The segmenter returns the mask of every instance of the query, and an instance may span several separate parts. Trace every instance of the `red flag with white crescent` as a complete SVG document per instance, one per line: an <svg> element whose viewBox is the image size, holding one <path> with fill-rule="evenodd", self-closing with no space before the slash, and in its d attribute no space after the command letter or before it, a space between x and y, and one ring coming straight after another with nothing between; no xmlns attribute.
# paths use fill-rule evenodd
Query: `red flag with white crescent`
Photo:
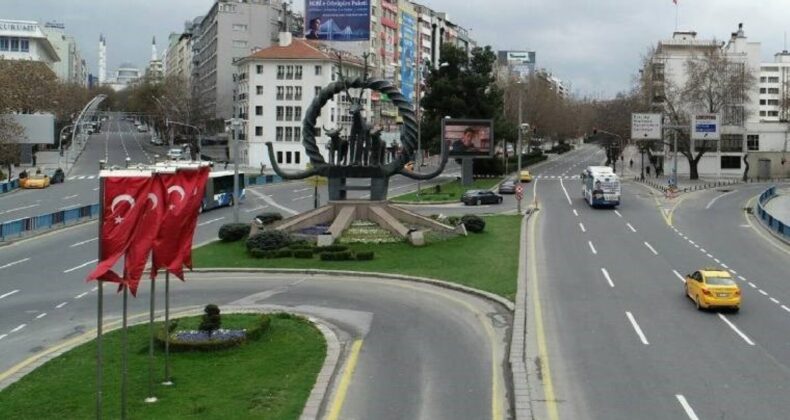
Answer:
<svg viewBox="0 0 790 420"><path fill-rule="evenodd" d="M99 239L100 255L99 261L95 269L88 275L87 280L99 280L123 283L123 279L111 269L126 251L134 235L151 189L153 179L150 172L142 172L126 173L120 172L100 179L103 184L103 195L100 199L101 213L101 219Z"/></svg>
<svg viewBox="0 0 790 420"><path fill-rule="evenodd" d="M147 196L137 229L126 252L124 262L124 283L128 284L131 294L136 297L136 291L154 245L161 224L165 214L165 192L162 178L154 176L150 191Z"/></svg>
<svg viewBox="0 0 790 420"><path fill-rule="evenodd" d="M181 256L182 264L191 270L193 268L191 255L193 239L198 220L199 210L202 204L202 200L205 194L205 190L210 170L208 167L202 167L198 172L195 186L189 204L188 213L191 218L186 228L182 233L182 249Z"/></svg>

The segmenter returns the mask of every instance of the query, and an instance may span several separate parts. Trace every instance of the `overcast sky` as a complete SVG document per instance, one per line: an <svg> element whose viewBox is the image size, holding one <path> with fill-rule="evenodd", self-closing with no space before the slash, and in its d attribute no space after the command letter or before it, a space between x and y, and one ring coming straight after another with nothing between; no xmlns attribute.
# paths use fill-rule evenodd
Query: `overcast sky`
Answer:
<svg viewBox="0 0 790 420"><path fill-rule="evenodd" d="M672 0L423 0L423 4L436 10L447 12L451 20L472 30L472 35L481 45L490 44L496 49L529 49L537 52L537 64L571 84L574 93L604 98L628 88L642 53L661 39L669 38L675 27L675 7ZM160 54L165 50L168 33L182 31L184 22L207 12L214 0L3 0L3 18L63 22L67 31L75 36L93 74L97 72L97 44L100 33L105 33L108 45L108 73L113 71L123 62L129 61L142 68L148 63L152 35L156 36ZM790 6L786 0L679 0L679 30L695 30L703 37L726 40L742 21L749 41L761 41L764 61L772 60L773 54L783 49L785 32L790 28ZM296 0L296 10L303 9L303 1Z"/></svg>

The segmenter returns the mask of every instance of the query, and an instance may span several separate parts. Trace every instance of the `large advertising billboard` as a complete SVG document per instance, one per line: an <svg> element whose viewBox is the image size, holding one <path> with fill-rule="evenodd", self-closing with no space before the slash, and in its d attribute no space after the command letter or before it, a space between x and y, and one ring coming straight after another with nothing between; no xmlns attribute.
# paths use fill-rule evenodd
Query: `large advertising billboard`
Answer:
<svg viewBox="0 0 790 420"><path fill-rule="evenodd" d="M448 119L442 119L442 139L447 143L449 151L449 156L453 158L472 157L489 157L493 155L494 134L493 125L493 120Z"/></svg>
<svg viewBox="0 0 790 420"><path fill-rule="evenodd" d="M370 39L370 0L306 0L305 9L305 38L317 40L338 41L364 41Z"/></svg>
<svg viewBox="0 0 790 420"><path fill-rule="evenodd" d="M401 92L407 100L412 101L414 96L415 78L416 62L415 39L416 28L414 16L404 12L401 15L400 36L401 58Z"/></svg>

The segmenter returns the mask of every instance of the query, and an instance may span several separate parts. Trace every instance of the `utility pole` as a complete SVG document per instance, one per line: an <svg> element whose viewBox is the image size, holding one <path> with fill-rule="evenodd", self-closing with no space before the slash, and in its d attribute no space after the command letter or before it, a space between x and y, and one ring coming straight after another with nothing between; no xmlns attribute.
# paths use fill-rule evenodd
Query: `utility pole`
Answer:
<svg viewBox="0 0 790 420"><path fill-rule="evenodd" d="M677 169L678 161L677 138L677 132L673 129L673 155L674 153L673 162L672 178L671 185L677 187Z"/></svg>
<svg viewBox="0 0 790 420"><path fill-rule="evenodd" d="M233 118L231 121L233 132L233 148L234 146L233 155L234 170L233 187L233 217L234 223L239 223L240 218L239 217L239 167L238 163L239 159L239 150L240 148L238 132L242 122L242 120L238 118Z"/></svg>
<svg viewBox="0 0 790 420"><path fill-rule="evenodd" d="M517 157L517 172L519 181L520 183L520 173L522 166L522 139L523 135L522 118L522 87L520 81L518 84L519 88L518 99L518 139L516 151ZM521 199L517 199L517 209L519 216L521 213Z"/></svg>
<svg viewBox="0 0 790 420"><path fill-rule="evenodd" d="M420 103L422 92L422 61L421 59L422 53L418 51L417 66L417 73L416 100L415 113L417 120L417 157L414 162L419 174L422 164L421 133L421 108ZM419 179L417 181L417 196L419 201L421 193L421 183ZM422 34L420 34L420 43L422 40Z"/></svg>

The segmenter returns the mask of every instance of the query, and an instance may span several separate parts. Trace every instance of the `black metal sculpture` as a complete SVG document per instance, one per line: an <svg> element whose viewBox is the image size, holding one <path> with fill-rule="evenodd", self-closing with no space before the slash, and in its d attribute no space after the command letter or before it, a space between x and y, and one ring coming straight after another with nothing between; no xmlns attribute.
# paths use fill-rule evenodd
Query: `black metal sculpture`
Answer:
<svg viewBox="0 0 790 420"><path fill-rule="evenodd" d="M440 165L434 172L424 174L416 173L406 168L406 164L413 159L416 147L417 125L412 105L390 81L368 78L367 55L365 59L363 76L350 81L343 73L342 56L338 55L339 69L339 80L328 85L320 91L306 111L302 126L302 141L311 164L311 169L297 172L284 172L277 163L272 142L266 143L272 168L281 178L295 180L317 175L328 177L329 197L331 201L346 200L348 190L370 190L370 201L382 201L387 199L389 178L398 174L417 180L427 180L438 176L446 166L448 154L447 148L443 141ZM371 132L362 115L364 107L363 94L365 90L371 90L387 95L398 110L403 122L401 133L402 153L386 164L383 157L384 144L381 140L381 130ZM316 143L315 134L316 121L324 105L338 93L344 93L351 103L350 111L353 123L348 141L339 140L340 133L330 132L330 163L325 162ZM371 178L370 186L347 185L348 178ZM350 94L349 89L360 89L360 95L355 98ZM332 149L339 153L333 158Z"/></svg>

